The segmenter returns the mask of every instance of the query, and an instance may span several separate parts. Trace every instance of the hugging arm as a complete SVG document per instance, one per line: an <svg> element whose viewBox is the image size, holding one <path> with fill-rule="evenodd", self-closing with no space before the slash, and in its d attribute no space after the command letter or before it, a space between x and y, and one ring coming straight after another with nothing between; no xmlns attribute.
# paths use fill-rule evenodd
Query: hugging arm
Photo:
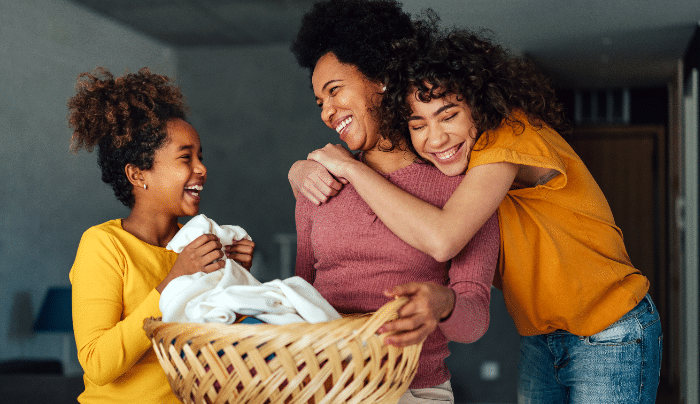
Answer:
<svg viewBox="0 0 700 404"><path fill-rule="evenodd" d="M326 202L330 198L336 195L342 187L343 183L348 183L340 181L335 178L320 164L314 161L308 160L300 160L293 164L288 174L288 178L295 198L298 198L300 194L316 205Z"/></svg>
<svg viewBox="0 0 700 404"><path fill-rule="evenodd" d="M309 158L319 162L337 178L343 178L352 184L362 198L393 233L413 247L431 256L438 261L444 262L456 256L494 213L510 188L520 167L516 164L503 162L481 165L468 170L462 181L443 208L436 207L400 189L369 167L354 159L344 157L341 145L329 145L311 153Z"/></svg>

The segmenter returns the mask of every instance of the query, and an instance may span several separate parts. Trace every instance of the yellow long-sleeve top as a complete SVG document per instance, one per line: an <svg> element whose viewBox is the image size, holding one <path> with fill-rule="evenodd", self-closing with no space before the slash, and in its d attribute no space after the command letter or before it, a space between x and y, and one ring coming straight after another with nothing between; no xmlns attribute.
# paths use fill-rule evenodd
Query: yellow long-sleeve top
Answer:
<svg viewBox="0 0 700 404"><path fill-rule="evenodd" d="M83 234L70 275L72 286L73 323L78 352L78 357L84 371L85 390L78 398L79 403L181 403L174 395L143 328L144 318L162 316L158 306L160 295L155 288L167 275L179 255L162 247L151 245L140 240L122 228L120 218L90 228Z"/></svg>
<svg viewBox="0 0 700 404"><path fill-rule="evenodd" d="M609 206L602 192L582 161L566 141L556 131L545 125L538 128L530 124L524 114L517 112L513 116L524 125L503 123L495 130L480 138L472 151L469 168L499 161L557 170L560 174L543 184L517 189L512 187L498 209L501 238L501 250L494 285L503 291L506 306L520 334L525 336L549 333L559 329L583 336L593 335L611 325L639 303L649 289L649 281L631 263L625 248L621 230L616 226Z"/></svg>

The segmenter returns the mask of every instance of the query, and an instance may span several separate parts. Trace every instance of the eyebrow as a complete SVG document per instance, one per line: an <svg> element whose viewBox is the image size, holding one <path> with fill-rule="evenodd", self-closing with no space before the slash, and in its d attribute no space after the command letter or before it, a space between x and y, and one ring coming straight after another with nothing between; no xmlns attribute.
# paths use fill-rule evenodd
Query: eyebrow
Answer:
<svg viewBox="0 0 700 404"><path fill-rule="evenodd" d="M452 107L456 106L456 104L452 103L448 103L440 108L431 115L434 117L438 115L444 111ZM415 120L424 119L423 117L417 116L412 116L408 118L408 121Z"/></svg>
<svg viewBox="0 0 700 404"><path fill-rule="evenodd" d="M332 79L325 83L323 87L321 88L321 92L324 92L327 87L331 84L335 82L338 82L342 80L338 79ZM317 101L320 100L320 97L316 96L315 98Z"/></svg>
<svg viewBox="0 0 700 404"><path fill-rule="evenodd" d="M183 145L177 150L180 151L186 150L191 151L195 149L195 145L191 144L187 145ZM202 149L201 145L198 151L201 152L203 151L203 147Z"/></svg>
<svg viewBox="0 0 700 404"><path fill-rule="evenodd" d="M332 83L337 82L342 80L339 79L332 79L325 83L321 90L322 91L323 91Z"/></svg>

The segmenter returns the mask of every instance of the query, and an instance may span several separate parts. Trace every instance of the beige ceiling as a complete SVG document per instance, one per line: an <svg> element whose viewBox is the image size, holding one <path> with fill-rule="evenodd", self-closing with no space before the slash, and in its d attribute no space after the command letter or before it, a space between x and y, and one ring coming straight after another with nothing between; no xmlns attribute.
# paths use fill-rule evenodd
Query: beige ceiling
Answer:
<svg viewBox="0 0 700 404"><path fill-rule="evenodd" d="M450 0L403 0L404 9L415 14L428 7L438 12L445 26L460 26L474 29L489 28L498 41L516 53L530 56L563 87L572 88L665 86L675 72L678 59L683 57L689 41L700 21L700 0ZM310 7L312 0L73 0L175 47L208 46L230 46L289 43L294 36L301 17Z"/></svg>

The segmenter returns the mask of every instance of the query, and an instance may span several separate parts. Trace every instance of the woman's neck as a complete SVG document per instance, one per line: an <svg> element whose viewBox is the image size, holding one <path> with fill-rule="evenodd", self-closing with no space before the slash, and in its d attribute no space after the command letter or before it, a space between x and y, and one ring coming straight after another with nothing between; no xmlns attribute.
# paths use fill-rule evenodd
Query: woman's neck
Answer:
<svg viewBox="0 0 700 404"><path fill-rule="evenodd" d="M416 155L408 150L405 147L401 146L389 151L384 151L379 147L375 147L362 153L362 162L376 171L386 174L389 174L393 172L406 167L412 164L416 161ZM385 147L387 150L389 147Z"/></svg>
<svg viewBox="0 0 700 404"><path fill-rule="evenodd" d="M136 205L132 210L128 217L122 220L122 228L146 243L157 246L165 247L174 236L179 229L177 217L166 217L139 209Z"/></svg>

